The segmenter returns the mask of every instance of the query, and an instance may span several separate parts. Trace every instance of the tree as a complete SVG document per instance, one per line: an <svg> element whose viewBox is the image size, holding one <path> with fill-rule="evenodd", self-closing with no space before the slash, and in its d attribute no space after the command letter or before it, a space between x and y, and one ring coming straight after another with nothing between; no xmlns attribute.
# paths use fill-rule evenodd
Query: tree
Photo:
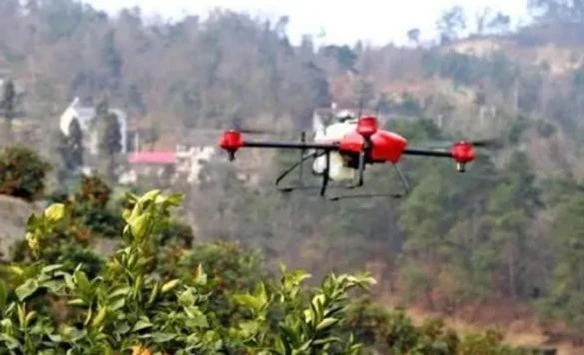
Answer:
<svg viewBox="0 0 584 355"><path fill-rule="evenodd" d="M3 84L2 97L0 103L0 115L4 117L6 121L7 131L6 129L7 135L6 140L12 141L13 137L12 126L13 120L16 116L16 110L15 106L16 100L16 96L15 89L13 81L9 79Z"/></svg>
<svg viewBox="0 0 584 355"><path fill-rule="evenodd" d="M0 194L3 194L21 198L27 201L33 201L42 196L44 192L46 183L45 179L51 168L50 164L44 160L34 151L30 149L22 147L9 147L0 153Z"/></svg>
<svg viewBox="0 0 584 355"><path fill-rule="evenodd" d="M415 45L419 44L420 30L421 29L415 28L411 28L407 33L408 40L413 44Z"/></svg>
<svg viewBox="0 0 584 355"><path fill-rule="evenodd" d="M487 29L491 32L499 33L499 34L508 32L511 21L510 15L506 15L501 12L498 12L495 17L492 18L487 24Z"/></svg>
<svg viewBox="0 0 584 355"><path fill-rule="evenodd" d="M552 229L557 256L557 260L550 285L549 293L540 304L540 309L546 319L558 319L567 323L573 330L580 342L584 342L584 293L584 218L584 199L581 194L576 193L559 207L557 214L554 219Z"/></svg>
<svg viewBox="0 0 584 355"><path fill-rule="evenodd" d="M69 126L69 133L67 141L67 145L69 149L70 153L69 163L69 167L74 170L80 168L83 164L84 159L83 134L78 119L73 119Z"/></svg>
<svg viewBox="0 0 584 355"><path fill-rule="evenodd" d="M106 35L104 39L104 43L102 49L102 61L106 69L108 76L109 81L110 81L113 88L116 88L121 80L123 61L121 56L116 47L115 38L115 30L110 30Z"/></svg>
<svg viewBox="0 0 584 355"><path fill-rule="evenodd" d="M457 5L444 12L441 17L436 24L441 37L441 43L447 43L452 41L456 39L461 31L466 30L466 16L463 8Z"/></svg>
<svg viewBox="0 0 584 355"><path fill-rule="evenodd" d="M506 275L503 279L507 285L507 292L514 298L524 296L531 292L529 273L526 263L530 258L538 252L537 247L530 244L530 226L538 210L542 209L541 191L535 184L535 177L526 154L522 152L515 152L503 172L505 178L494 190L489 197L486 210L491 231L491 236L501 247L500 258L498 262L501 270L505 270Z"/></svg>
<svg viewBox="0 0 584 355"><path fill-rule="evenodd" d="M84 159L83 134L78 121L75 117L69 124L68 134L65 134L59 130L59 141L57 150L61 159L62 165L63 168L59 169L58 174L59 179L66 179L77 172L83 165Z"/></svg>
<svg viewBox="0 0 584 355"><path fill-rule="evenodd" d="M121 152L122 148L121 135L121 127L117 115L110 111L108 102L105 98L97 105L96 112L96 118L99 129L99 151L102 161L105 162L106 170L104 175L108 177L110 184L115 178L115 163L117 154Z"/></svg>

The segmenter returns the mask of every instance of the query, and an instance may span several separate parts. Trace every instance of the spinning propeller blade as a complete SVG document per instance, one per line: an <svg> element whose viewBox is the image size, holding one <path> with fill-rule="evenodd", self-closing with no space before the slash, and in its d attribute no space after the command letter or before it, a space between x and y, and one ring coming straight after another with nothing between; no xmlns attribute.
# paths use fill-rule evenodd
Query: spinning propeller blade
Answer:
<svg viewBox="0 0 584 355"><path fill-rule="evenodd" d="M470 140L460 140L474 147L485 148L500 148L503 146L503 142L499 139L492 138L494 139ZM453 142L451 141L431 141L422 146L427 149L448 149L452 146Z"/></svg>

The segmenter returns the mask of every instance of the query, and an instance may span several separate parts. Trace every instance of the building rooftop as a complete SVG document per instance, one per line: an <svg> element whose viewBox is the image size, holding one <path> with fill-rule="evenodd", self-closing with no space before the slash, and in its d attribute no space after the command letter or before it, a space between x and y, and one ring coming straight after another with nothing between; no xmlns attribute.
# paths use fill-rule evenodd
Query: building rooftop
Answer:
<svg viewBox="0 0 584 355"><path fill-rule="evenodd" d="M160 151L152 152L149 151L145 152L138 152L130 154L127 161L131 164L153 164L170 165L176 163L176 152L170 152Z"/></svg>

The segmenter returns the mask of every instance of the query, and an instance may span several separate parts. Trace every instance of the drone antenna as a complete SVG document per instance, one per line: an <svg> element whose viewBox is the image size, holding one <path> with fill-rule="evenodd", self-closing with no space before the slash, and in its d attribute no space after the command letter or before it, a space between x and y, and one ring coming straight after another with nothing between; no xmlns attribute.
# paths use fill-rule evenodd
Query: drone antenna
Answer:
<svg viewBox="0 0 584 355"><path fill-rule="evenodd" d="M360 95L359 100L359 106L357 118L359 120L361 117L363 109L364 103L364 82L362 78L361 79Z"/></svg>
<svg viewBox="0 0 584 355"><path fill-rule="evenodd" d="M380 108L381 104L381 94L379 94L377 99L376 112L376 117L379 119Z"/></svg>

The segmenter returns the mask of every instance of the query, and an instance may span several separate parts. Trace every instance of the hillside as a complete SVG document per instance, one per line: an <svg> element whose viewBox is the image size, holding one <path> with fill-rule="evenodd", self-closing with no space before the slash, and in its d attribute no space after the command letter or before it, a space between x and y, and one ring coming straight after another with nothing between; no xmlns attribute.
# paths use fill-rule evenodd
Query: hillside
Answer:
<svg viewBox="0 0 584 355"><path fill-rule="evenodd" d="M419 43L413 30L411 46L330 45L317 48L308 36L298 47L287 41L285 16L275 23L234 12L216 12L205 22L194 15L176 23L145 24L138 9L125 10L115 18L73 0L32 2L22 9L16 0L0 1L0 68L25 89L14 110L26 113L20 117L3 114L11 124L12 141L30 145L53 163L50 193L62 193L76 181L70 157L62 147L71 144L58 135L58 117L75 96L86 105L120 107L128 113L132 134L140 130L142 148L204 143L192 141L197 129L225 128L237 124L280 131L279 137L298 139L300 128L310 128L313 111L333 105L374 110L387 119L387 127L407 137L413 146L459 139L498 138L500 147L484 150L466 175L457 174L452 162L407 158L400 164L413 187L410 195L404 200L376 199L327 204L309 194L277 195L272 188L276 173L297 159L297 154L249 151L233 164L217 158L204 165L198 185L161 180L143 181L134 189L147 190L157 186L187 195L179 215L194 225L197 239L237 241L262 250L271 266L281 259L319 276L333 270L353 270L377 264L377 295L429 312L480 324L506 322L511 313L531 327L547 332L551 343L561 341L583 347L584 318L572 316L584 313L580 295L584 288L583 257L582 241L584 128L584 77L581 9L568 7L556 14L549 12L513 33L506 28L504 15L487 19L490 27L460 39L459 26L448 19L460 17L455 7L439 19L441 36L434 44ZM370 191L392 191L400 187L388 169L381 167L368 171L366 187ZM99 173L105 177L116 173L110 164L126 159L114 152L109 157L102 143ZM253 162L258 181L249 185L237 178L247 160ZM108 141L107 124L98 125L100 141ZM482 310L476 318L468 309Z"/></svg>

